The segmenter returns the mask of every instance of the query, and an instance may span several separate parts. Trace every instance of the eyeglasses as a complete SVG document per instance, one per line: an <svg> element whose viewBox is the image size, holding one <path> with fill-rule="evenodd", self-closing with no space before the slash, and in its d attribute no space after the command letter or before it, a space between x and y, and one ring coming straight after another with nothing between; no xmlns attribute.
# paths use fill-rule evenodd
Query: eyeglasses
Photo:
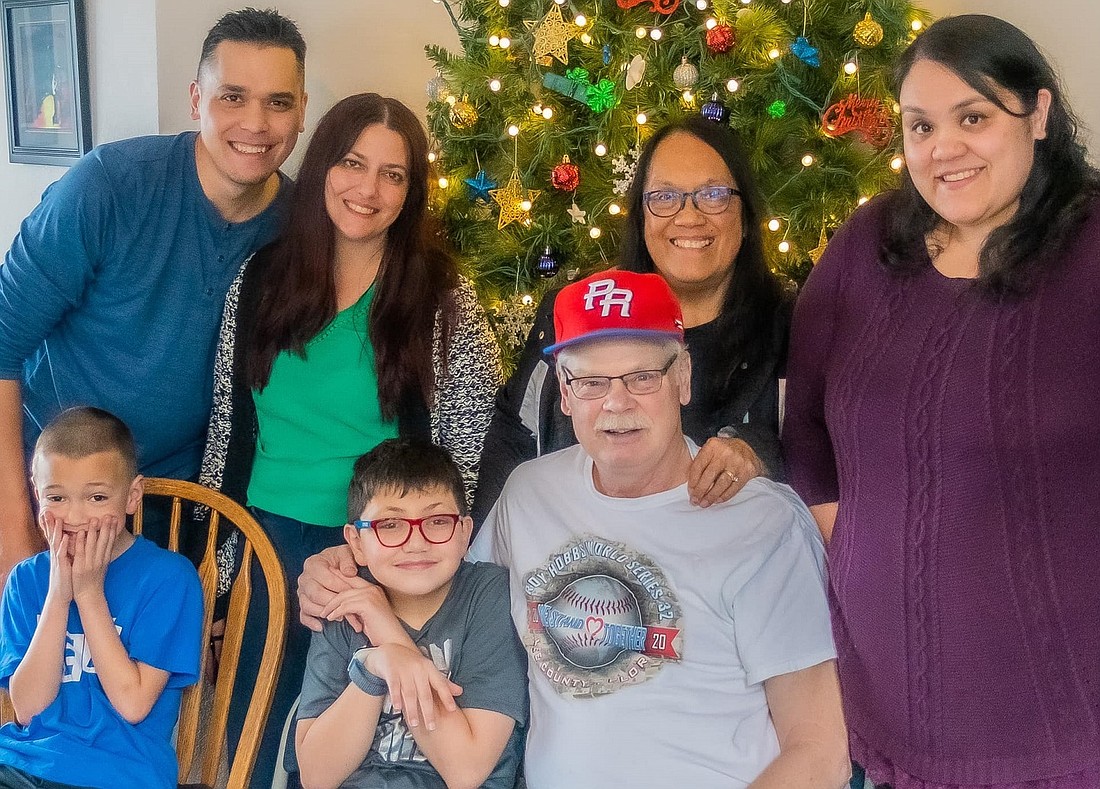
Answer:
<svg viewBox="0 0 1100 789"><path fill-rule="evenodd" d="M411 519L394 517L371 520L356 520L353 524L360 534L364 528L372 530L381 546L393 548L400 547L407 543L412 535L414 527L418 528L425 541L434 544L445 544L452 539L460 516L456 514L435 514L420 518Z"/></svg>
<svg viewBox="0 0 1100 789"><path fill-rule="evenodd" d="M677 353L661 369L640 370L617 376L592 376L572 377L568 370L564 370L568 376L565 382L577 398L584 400L594 400L603 398L610 392L612 380L621 380L629 393L636 395L642 395L654 393L660 390L664 377L678 357Z"/></svg>
<svg viewBox="0 0 1100 789"><path fill-rule="evenodd" d="M719 214L727 210L733 196L742 194L739 189L725 186L708 186L689 192L670 190L659 190L646 192L642 194L643 201L652 215L665 218L674 216L684 208L687 198L690 197L695 208L705 214L712 215Z"/></svg>

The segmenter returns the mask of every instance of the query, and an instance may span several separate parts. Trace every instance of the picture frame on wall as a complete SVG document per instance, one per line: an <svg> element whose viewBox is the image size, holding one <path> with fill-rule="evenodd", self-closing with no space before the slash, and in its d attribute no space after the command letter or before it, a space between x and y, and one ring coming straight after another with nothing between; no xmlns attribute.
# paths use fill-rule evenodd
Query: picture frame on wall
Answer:
<svg viewBox="0 0 1100 789"><path fill-rule="evenodd" d="M70 166L91 149L92 141L85 34L84 0L0 0L9 140L9 160L14 163Z"/></svg>

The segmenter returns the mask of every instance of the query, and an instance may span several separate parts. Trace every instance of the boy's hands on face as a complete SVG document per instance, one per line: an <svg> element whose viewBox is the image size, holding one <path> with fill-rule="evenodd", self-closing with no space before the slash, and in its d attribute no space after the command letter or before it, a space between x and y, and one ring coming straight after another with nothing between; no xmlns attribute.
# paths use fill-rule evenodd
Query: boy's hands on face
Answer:
<svg viewBox="0 0 1100 789"><path fill-rule="evenodd" d="M394 640L406 640L407 636L400 622L394 613L382 587L357 576L352 579L348 578L349 588L336 594L320 611L320 618L330 621L345 619L359 632L364 633L374 645L380 645ZM355 627L355 622L360 623L361 627Z"/></svg>
<svg viewBox="0 0 1100 789"><path fill-rule="evenodd" d="M394 710L402 713L409 727L418 727L422 721L428 731L435 731L437 718L436 697L446 711L452 712L458 709L453 697L462 694L462 687L446 678L432 662L415 648L400 644L387 643L367 651L365 667L369 672L386 681Z"/></svg>
<svg viewBox="0 0 1100 789"><path fill-rule="evenodd" d="M49 510L44 510L40 516L40 523L46 536L50 558L50 571L47 601L53 600L66 606L73 598L72 561L69 555L69 548L72 537L63 531L62 521Z"/></svg>
<svg viewBox="0 0 1100 789"><path fill-rule="evenodd" d="M121 521L116 515L109 515L102 518L90 518L86 530L73 535L74 546L72 562L72 588L73 598L78 604L91 596L102 596L105 575L112 558L115 542L123 526Z"/></svg>

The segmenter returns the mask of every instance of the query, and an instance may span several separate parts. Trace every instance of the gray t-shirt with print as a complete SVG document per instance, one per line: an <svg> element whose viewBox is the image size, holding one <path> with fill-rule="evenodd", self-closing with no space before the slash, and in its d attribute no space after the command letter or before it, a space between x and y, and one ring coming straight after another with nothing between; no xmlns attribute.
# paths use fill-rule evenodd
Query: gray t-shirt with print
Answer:
<svg viewBox="0 0 1100 789"><path fill-rule="evenodd" d="M513 718L517 724L497 766L483 785L492 789L512 789L520 765L527 714L526 656L513 627L510 612L507 570L490 563L461 563L446 599L433 617L419 631L406 626L406 631L425 655L464 690L455 700L460 707L492 710ZM445 789L443 779L418 748L400 713L395 712L387 695L378 723L374 743L364 762L341 786L353 789ZM326 623L322 632L312 635L297 718L315 718L325 711L348 686L347 667L353 653L370 642L343 621ZM371 580L364 569L360 575Z"/></svg>

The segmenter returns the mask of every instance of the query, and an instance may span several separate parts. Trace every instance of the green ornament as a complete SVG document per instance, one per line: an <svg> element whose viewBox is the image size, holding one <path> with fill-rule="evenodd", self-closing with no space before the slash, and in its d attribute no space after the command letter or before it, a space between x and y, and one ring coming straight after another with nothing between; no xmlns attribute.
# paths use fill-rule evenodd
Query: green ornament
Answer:
<svg viewBox="0 0 1100 789"><path fill-rule="evenodd" d="M617 103L614 90L615 86L613 81L606 79L601 79L598 83L589 87L587 91L586 103L593 112L602 112L613 108Z"/></svg>
<svg viewBox="0 0 1100 789"><path fill-rule="evenodd" d="M587 69L580 67L575 67L577 68L568 69L565 75L567 79L575 84L587 87L590 82L590 75Z"/></svg>
<svg viewBox="0 0 1100 789"><path fill-rule="evenodd" d="M777 119L784 117L787 112L787 106L785 101L781 100L777 100L767 107L767 112L770 117Z"/></svg>

